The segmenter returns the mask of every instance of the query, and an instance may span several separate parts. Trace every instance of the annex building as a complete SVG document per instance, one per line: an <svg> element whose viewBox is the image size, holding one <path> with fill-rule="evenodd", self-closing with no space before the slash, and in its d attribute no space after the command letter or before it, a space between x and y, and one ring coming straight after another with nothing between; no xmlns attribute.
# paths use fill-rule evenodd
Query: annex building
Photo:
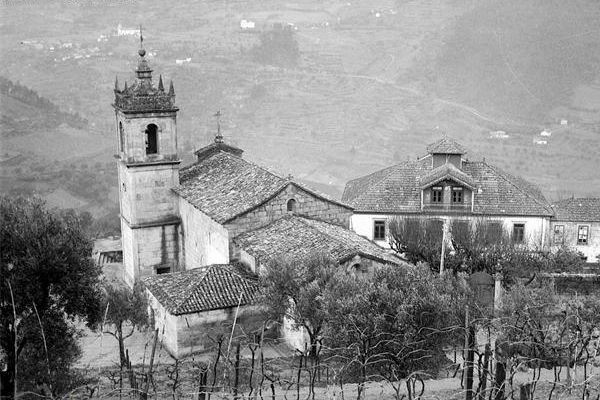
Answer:
<svg viewBox="0 0 600 400"><path fill-rule="evenodd" d="M232 319L239 310L241 319L250 324L252 320L252 304L258 289L256 277L264 263L282 256L304 257L317 253L327 252L344 268L362 273L382 264L406 264L401 259L373 242L349 229L353 210L352 206L311 189L289 177L283 177L243 158L243 150L225 143L218 123L215 141L195 152L196 162L182 168L178 151L177 112L173 82L166 91L161 75L156 86L153 82L152 70L145 57L145 50L140 48L135 83L121 87L115 81L114 102L118 168L118 177L123 257L123 278L130 287L138 280L144 281L150 300L155 326L162 327L163 342L175 357L204 349L204 340L201 333Z"/></svg>

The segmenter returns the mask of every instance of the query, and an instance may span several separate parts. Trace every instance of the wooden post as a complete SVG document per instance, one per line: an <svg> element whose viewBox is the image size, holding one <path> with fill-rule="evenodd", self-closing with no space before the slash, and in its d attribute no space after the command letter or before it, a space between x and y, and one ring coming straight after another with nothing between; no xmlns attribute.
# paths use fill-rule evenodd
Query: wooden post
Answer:
<svg viewBox="0 0 600 400"><path fill-rule="evenodd" d="M473 391L473 376L474 370L475 334L475 330L471 323L467 330L467 339L468 345L467 349L466 372L466 400L472 400L474 392Z"/></svg>
<svg viewBox="0 0 600 400"><path fill-rule="evenodd" d="M439 269L440 276L444 271L444 263L445 257L446 241L447 223L449 223L445 219L442 225L442 244L441 253L440 266L440 271Z"/></svg>

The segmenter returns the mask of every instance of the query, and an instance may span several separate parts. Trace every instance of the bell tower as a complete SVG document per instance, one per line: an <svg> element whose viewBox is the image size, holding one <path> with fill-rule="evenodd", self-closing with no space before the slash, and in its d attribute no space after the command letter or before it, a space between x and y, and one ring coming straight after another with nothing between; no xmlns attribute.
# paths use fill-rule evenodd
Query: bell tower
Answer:
<svg viewBox="0 0 600 400"><path fill-rule="evenodd" d="M179 268L181 251L180 222L177 196L171 189L179 184L179 166L181 161L178 156L177 145L176 117L178 109L175 105L175 95L172 81L168 91L164 89L161 75L156 88L152 81L152 70L145 58L146 52L143 47L143 39L140 32L140 49L135 82L129 87L126 81L122 90L116 79L114 88L115 97L113 105L116 121L116 135L118 147L118 176L124 271L124 279L131 287L136 280L146 276L174 271Z"/></svg>

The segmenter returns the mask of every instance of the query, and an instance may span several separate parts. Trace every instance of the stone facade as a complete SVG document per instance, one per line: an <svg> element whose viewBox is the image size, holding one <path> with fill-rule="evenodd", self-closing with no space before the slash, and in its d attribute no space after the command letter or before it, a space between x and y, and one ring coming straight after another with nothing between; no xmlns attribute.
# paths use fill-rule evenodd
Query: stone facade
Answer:
<svg viewBox="0 0 600 400"><path fill-rule="evenodd" d="M170 164L162 164L131 167L120 161L119 166L119 182L121 215L131 227L161 221L173 221L179 219L178 202L177 195L170 189L178 183L178 173L177 168Z"/></svg>
<svg viewBox="0 0 600 400"><path fill-rule="evenodd" d="M151 112L132 114L117 111L117 142L119 146L118 151L121 159L128 164L177 160L177 135L172 133L176 131L176 114L174 111L165 113ZM146 155L145 131L149 124L153 124L157 126L158 150L156 154Z"/></svg>
<svg viewBox="0 0 600 400"><path fill-rule="evenodd" d="M197 209L183 198L179 198L179 208L181 216L182 226L186 269L190 269L212 264L224 264L229 263L229 237L227 229L213 220Z"/></svg>
<svg viewBox="0 0 600 400"><path fill-rule="evenodd" d="M180 259L180 254L182 254L182 244L180 240L180 223L166 224L162 224L132 229L126 222L122 220L121 226L123 245L123 260L125 271L124 277L126 282L132 287L135 280L159 273L178 271L183 264Z"/></svg>
<svg viewBox="0 0 600 400"><path fill-rule="evenodd" d="M291 212L287 210L289 200L294 199L296 201L294 214L318 219L348 228L353 210L343 206L322 198L305 190L294 183L290 183L286 188L264 204L226 223L225 226L229 232L231 238L245 232L259 228Z"/></svg>
<svg viewBox="0 0 600 400"><path fill-rule="evenodd" d="M215 338L221 333L231 334L231 328L236 315L237 307L212 310L196 313L177 315L170 314L156 299L148 290L149 307L155 326L159 331L160 339L167 350L173 357L178 358L191 354L207 350L216 345L209 337ZM234 337L244 334L249 334L255 331L259 333L263 322L258 308L254 306L241 306L238 312Z"/></svg>

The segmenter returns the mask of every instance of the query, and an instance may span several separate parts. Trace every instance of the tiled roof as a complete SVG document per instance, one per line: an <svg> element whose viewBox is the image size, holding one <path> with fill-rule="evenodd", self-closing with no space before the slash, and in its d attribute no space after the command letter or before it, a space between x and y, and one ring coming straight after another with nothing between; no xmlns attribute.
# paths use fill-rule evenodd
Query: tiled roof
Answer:
<svg viewBox="0 0 600 400"><path fill-rule="evenodd" d="M376 244L352 231L340 226L313 219L291 215L281 218L264 227L242 234L233 239L237 246L263 262L282 256L286 256L303 259L308 257L312 254L328 254L341 264L357 255L384 263L405 264L402 260Z"/></svg>
<svg viewBox="0 0 600 400"><path fill-rule="evenodd" d="M465 154L467 151L463 146L450 137L444 136L443 138L427 146L427 152L430 154Z"/></svg>
<svg viewBox="0 0 600 400"><path fill-rule="evenodd" d="M180 173L180 186L174 189L177 193L197 208L219 223L223 223L263 203L284 187L286 180L248 161L225 152L218 152L210 157L188 167L182 169Z"/></svg>
<svg viewBox="0 0 600 400"><path fill-rule="evenodd" d="M180 170L180 186L173 190L183 198L217 222L223 224L244 213L256 208L276 195L283 190L290 184L295 185L310 193L327 201L349 208L351 207L305 186L281 177L255 164L233 154L223 151L218 151L194 164Z"/></svg>
<svg viewBox="0 0 600 400"><path fill-rule="evenodd" d="M448 178L452 179L471 189L474 189L476 185L472 178L452 164L450 163L446 163L432 170L422 177L420 188L422 189L428 187Z"/></svg>
<svg viewBox="0 0 600 400"><path fill-rule="evenodd" d="M416 161L407 161L363 177L348 182L341 200L354 207L355 212L401 213L421 213L420 192L424 180L429 177L433 170L431 154ZM521 178L516 177L484 162L475 162L463 161L461 172L470 178L471 184L476 187L473 213L485 215L539 215L550 216L554 214L550 205L537 187ZM450 173L448 177L453 178Z"/></svg>
<svg viewBox="0 0 600 400"><path fill-rule="evenodd" d="M562 221L585 222L600 222L600 198L573 198L560 201L553 204L553 207L555 211L555 219Z"/></svg>
<svg viewBox="0 0 600 400"><path fill-rule="evenodd" d="M242 271L238 267L227 264L216 264L191 270L151 276L143 280L146 287L152 294L166 309L170 314L177 315L195 313L205 311L235 307L251 303L255 298L258 292L258 286L257 281Z"/></svg>

